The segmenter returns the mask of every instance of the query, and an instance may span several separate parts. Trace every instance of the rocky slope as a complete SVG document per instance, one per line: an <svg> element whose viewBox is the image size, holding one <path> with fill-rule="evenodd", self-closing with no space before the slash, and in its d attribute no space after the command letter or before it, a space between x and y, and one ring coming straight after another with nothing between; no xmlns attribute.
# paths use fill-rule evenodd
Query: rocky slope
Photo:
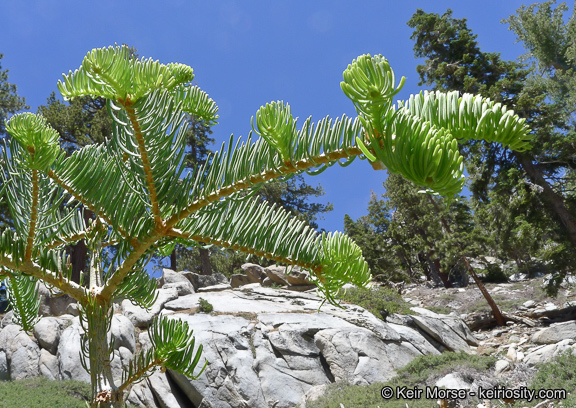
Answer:
<svg viewBox="0 0 576 408"><path fill-rule="evenodd" d="M303 270L287 278L281 268L262 268L256 265L243 265L246 274L234 277L230 283L221 276L205 277L190 273L165 270L158 289L158 300L151 310L145 311L125 301L117 305L111 331L117 339L113 364L116 377L120 378L121 368L137 352L150 344L146 328L155 315L162 314L187 321L194 330L197 341L204 346L203 359L210 362L201 378L193 381L171 371L159 372L132 388L129 400L133 405L148 407L278 407L293 407L304 403L306 396L322 390L327 383L347 380L357 384L370 384L392 378L398 369L419 355L439 353L446 350L483 354L498 354L501 358L496 374L511 377L520 385L525 379L519 374L519 367L525 373L536 363L548 360L562 350L575 348L576 324L573 320L549 325L551 320L570 313L571 292L564 292L554 311L547 298L508 313L518 316L525 311L524 321L511 322L504 328L476 328L473 333L464 321L473 325L482 310L468 310L476 296L474 287L442 290L418 286L404 288L403 297L415 306L415 316L390 315L385 323L357 305L345 305L343 310L326 304L318 311L321 301L310 288ZM82 334L75 304L64 296L54 298L43 291L41 312L44 316L29 336L12 323L10 313L3 317L0 327L0 380L13 380L42 375L55 380L72 378L88 381L89 377L80 363L79 347ZM212 314L198 313L200 297L214 306ZM437 310L441 307L453 308L452 315L432 313L427 307ZM492 292L513 291L513 286L488 287ZM557 315L537 318L540 309L547 309ZM558 313L563 308L569 312Z"/></svg>

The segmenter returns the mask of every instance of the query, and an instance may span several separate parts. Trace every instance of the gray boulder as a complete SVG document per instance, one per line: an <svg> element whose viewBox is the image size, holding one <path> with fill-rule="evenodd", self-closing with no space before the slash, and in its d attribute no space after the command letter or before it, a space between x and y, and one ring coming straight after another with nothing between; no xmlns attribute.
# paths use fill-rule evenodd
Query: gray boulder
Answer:
<svg viewBox="0 0 576 408"><path fill-rule="evenodd" d="M420 333L412 328L397 324L391 323L387 324L398 333L403 341L412 344L418 351L424 355L439 355L440 351L430 342L430 338L426 338Z"/></svg>
<svg viewBox="0 0 576 408"><path fill-rule="evenodd" d="M166 289L171 288L176 288L179 296L187 295L195 292L194 287L190 281L181 273L176 272L171 269L163 268L163 275L159 282L162 287Z"/></svg>
<svg viewBox="0 0 576 408"><path fill-rule="evenodd" d="M211 275L202 275L187 271L179 272L191 282L193 286L195 291L197 291L201 288L223 284L228 284L228 280L225 275L219 273L215 273Z"/></svg>
<svg viewBox="0 0 576 408"><path fill-rule="evenodd" d="M81 354L81 335L83 331L77 318L75 318L70 326L63 330L61 334L58 346L57 353L61 378L65 380L70 379L87 382L90 382L90 376L87 371L83 368L82 363L83 358ZM89 360L85 362L89 367Z"/></svg>
<svg viewBox="0 0 576 408"><path fill-rule="evenodd" d="M143 381L132 386L130 393L126 400L130 404L140 407L149 408L158 408L154 400L154 396L147 382Z"/></svg>
<svg viewBox="0 0 576 408"><path fill-rule="evenodd" d="M40 349L39 366L39 371L41 375L51 380L59 380L61 379L59 363L58 358L45 349Z"/></svg>
<svg viewBox="0 0 576 408"><path fill-rule="evenodd" d="M283 286L285 285L289 285L286 274L286 267L276 265L272 265L265 268L264 267L264 271L266 275L271 281L275 283Z"/></svg>
<svg viewBox="0 0 576 408"><path fill-rule="evenodd" d="M55 317L44 317L38 321L33 330L34 335L37 340L39 345L53 354L57 353L57 348L61 333L64 325L64 321Z"/></svg>
<svg viewBox="0 0 576 408"><path fill-rule="evenodd" d="M302 270L298 267L294 267L289 273L285 275L286 279L291 286L315 286L310 280L310 272Z"/></svg>
<svg viewBox="0 0 576 408"><path fill-rule="evenodd" d="M152 343L150 339L149 333L146 331L139 333L138 338L138 342L140 345L141 350L145 352L145 351L149 350L152 346Z"/></svg>
<svg viewBox="0 0 576 408"><path fill-rule="evenodd" d="M9 325L13 324L12 319L13 315L13 311L11 310L5 314L0 323L0 328L4 328Z"/></svg>
<svg viewBox="0 0 576 408"><path fill-rule="evenodd" d="M208 359L210 363L202 376L196 380L191 380L175 372L170 372L171 377L191 402L190 406L239 407L268 407L260 385L260 379L257 373L253 368L256 350L254 345L251 341L255 328L253 323L243 317L228 315L215 316L203 314L194 315L178 315L193 328L196 341L204 346L202 355L197 371Z"/></svg>
<svg viewBox="0 0 576 408"><path fill-rule="evenodd" d="M21 330L20 326L14 325L9 325L0 331L0 351L4 351L8 365L11 380L17 380L34 377L39 375L38 365L40 354L40 350L37 344L28 334Z"/></svg>
<svg viewBox="0 0 576 408"><path fill-rule="evenodd" d="M8 363L7 357L5 351L0 350L0 381L6 381L10 380L9 364Z"/></svg>
<svg viewBox="0 0 576 408"><path fill-rule="evenodd" d="M153 393L161 408L187 408L190 406L185 396L181 396L177 386L173 385L173 381L170 381L166 373L156 372L145 380Z"/></svg>
<svg viewBox="0 0 576 408"><path fill-rule="evenodd" d="M366 329L358 328L350 328L321 330L315 335L314 340L327 362L336 381L347 381L357 385L366 385L374 383L387 381L396 375L396 369L403 367L416 357L422 355L411 343L384 341L374 333Z"/></svg>
<svg viewBox="0 0 576 408"><path fill-rule="evenodd" d="M569 351L576 355L576 345L574 339L565 339L555 344L551 344L544 346L542 346L530 352L524 357L523 362L527 364L532 366L548 362L550 361L560 354Z"/></svg>
<svg viewBox="0 0 576 408"><path fill-rule="evenodd" d="M498 360L495 365L494 371L495 375L501 375L503 372L508 371L512 369L512 364L507 360Z"/></svg>
<svg viewBox="0 0 576 408"><path fill-rule="evenodd" d="M134 326L141 328L147 328L155 316L159 314L165 304L170 301L178 298L178 292L176 288L158 289L158 298L149 311L133 304L127 299L122 301L121 306L122 314L130 320Z"/></svg>
<svg viewBox="0 0 576 408"><path fill-rule="evenodd" d="M134 356L132 352L126 348L121 345L118 349L114 350L114 355L113 360L111 364L112 372L113 377L116 384L120 384L122 379L123 368L127 366Z"/></svg>
<svg viewBox="0 0 576 408"><path fill-rule="evenodd" d="M325 384L312 387L303 395L299 403L299 408L308 408L308 403L313 402L325 395L328 387L328 385Z"/></svg>
<svg viewBox="0 0 576 408"><path fill-rule="evenodd" d="M59 316L67 314L68 306L76 302L76 300L56 289L49 290L45 284L42 283L38 285L38 291L40 298L40 303L39 314L43 316Z"/></svg>
<svg viewBox="0 0 576 408"><path fill-rule="evenodd" d="M120 314L115 314L113 317L111 327L111 333L115 339L115 348L117 351L120 347L124 347L132 353L135 353L136 349L135 330L134 326L130 319Z"/></svg>
<svg viewBox="0 0 576 408"><path fill-rule="evenodd" d="M173 283L169 283L164 285L163 288L166 289L173 288L177 290L179 296L182 296L194 293L194 289L190 282L177 282Z"/></svg>
<svg viewBox="0 0 576 408"><path fill-rule="evenodd" d="M252 283L261 283L266 276L266 274L263 267L259 265L250 263L246 263L241 266L243 271L250 279Z"/></svg>
<svg viewBox="0 0 576 408"><path fill-rule="evenodd" d="M443 387L447 389L466 389L470 390L478 387L473 387L473 384L467 381L461 374L456 372L457 373L450 373L439 379L435 383L436 387L442 388Z"/></svg>
<svg viewBox="0 0 576 408"><path fill-rule="evenodd" d="M469 346L465 338L467 336L463 333L458 333L448 324L444 320L431 317L419 316L412 316L413 320L419 328L435 340L443 345L448 351L459 351L470 352Z"/></svg>
<svg viewBox="0 0 576 408"><path fill-rule="evenodd" d="M563 340L568 339L576 339L576 321L567 321L569 322L558 323L554 324L547 328L541 330L536 333L532 336L531 341L536 344L550 344L557 343Z"/></svg>
<svg viewBox="0 0 576 408"><path fill-rule="evenodd" d="M250 277L246 275L242 274L235 274L231 276L230 281L230 285L232 288L236 288L249 284L254 283Z"/></svg>

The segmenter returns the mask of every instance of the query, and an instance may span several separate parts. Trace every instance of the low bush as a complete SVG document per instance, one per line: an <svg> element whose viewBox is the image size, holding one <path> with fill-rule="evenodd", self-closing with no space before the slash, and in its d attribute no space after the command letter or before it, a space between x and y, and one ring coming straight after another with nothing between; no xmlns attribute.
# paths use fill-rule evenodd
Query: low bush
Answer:
<svg viewBox="0 0 576 408"><path fill-rule="evenodd" d="M213 310L213 305L206 300L202 298L199 298L199 307L198 311L204 313L211 313Z"/></svg>
<svg viewBox="0 0 576 408"><path fill-rule="evenodd" d="M384 320L387 315L391 313L404 314L414 314L410 309L411 305L403 300L400 294L393 289L385 287L378 287L373 289L357 288L352 288L347 290L342 298L343 301L361 306L369 311L376 316Z"/></svg>
<svg viewBox="0 0 576 408"><path fill-rule="evenodd" d="M492 371L497 358L493 357L474 355L463 353L446 352L439 355L432 355L420 356L401 369L397 370L398 375L387 382L371 384L367 386L355 385L344 383L334 383L329 386L325 394L317 400L306 404L310 408L341 408L341 404L346 408L407 408L429 408L436 405L436 401L432 401L427 399L413 400L394 399L386 400L381 395L382 388L387 386L396 389L396 387L418 388L422 389L427 383L428 379L435 376L441 376L454 372L477 372L479 376L486 376L486 371Z"/></svg>
<svg viewBox="0 0 576 408"><path fill-rule="evenodd" d="M568 394L566 399L560 400L563 407L576 407L576 356L569 351L559 355L550 362L537 366L538 371L527 388L534 390L566 390ZM543 400L536 400L529 403L525 401L516 404L515 407L535 406Z"/></svg>

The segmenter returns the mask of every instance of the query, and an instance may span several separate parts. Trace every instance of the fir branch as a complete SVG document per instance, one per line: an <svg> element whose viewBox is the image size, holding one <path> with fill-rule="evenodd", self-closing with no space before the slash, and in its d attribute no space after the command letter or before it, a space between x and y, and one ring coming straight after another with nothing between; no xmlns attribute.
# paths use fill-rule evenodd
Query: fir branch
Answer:
<svg viewBox="0 0 576 408"><path fill-rule="evenodd" d="M128 233L120 226L114 224L109 216L101 209L97 209L94 204L93 204L88 201L78 192L70 185L68 184L55 173L53 169L47 172L47 175L59 185L87 208L105 221L108 225L113 226L120 235L126 240L133 242L134 238L130 237Z"/></svg>
<svg viewBox="0 0 576 408"><path fill-rule="evenodd" d="M60 274L50 271L31 261L27 261L23 263L18 263L14 261L11 255L7 254L0 254L0 265L9 269L27 274L44 281L48 284L61 290L80 302L86 299L87 295L87 290L78 284L69 280Z"/></svg>
<svg viewBox="0 0 576 408"><path fill-rule="evenodd" d="M134 136L137 141L143 168L146 178L150 202L152 206L152 213L154 217L155 223L157 229L162 227L163 221L160 214L155 182L149 160L145 142L137 115L129 100L124 101L119 101L125 108L134 130Z"/></svg>
<svg viewBox="0 0 576 408"><path fill-rule="evenodd" d="M172 216L166 222L166 227L171 228L179 221L189 216L195 212L220 199L231 195L239 191L244 190L256 184L263 183L275 179L314 168L323 165L335 162L341 159L359 156L364 153L357 147L352 147L345 149L341 149L327 154L323 153L314 158L303 159L293 163L279 167L273 170L269 170L255 174L238 181L225 186L195 201L179 213Z"/></svg>
<svg viewBox="0 0 576 408"><path fill-rule="evenodd" d="M27 241L27 245L25 253L25 260L30 261L32 257L32 253L36 226L38 214L39 193L39 189L38 170L34 169L32 172L32 182L33 186L32 193L32 203L30 219L30 225L28 233Z"/></svg>

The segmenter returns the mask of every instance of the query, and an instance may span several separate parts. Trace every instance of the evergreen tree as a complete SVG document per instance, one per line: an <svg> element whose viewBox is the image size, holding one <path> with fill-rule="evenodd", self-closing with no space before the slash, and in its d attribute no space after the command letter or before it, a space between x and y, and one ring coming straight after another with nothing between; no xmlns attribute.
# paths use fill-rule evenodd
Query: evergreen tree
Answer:
<svg viewBox="0 0 576 408"><path fill-rule="evenodd" d="M186 321L159 316L149 327L151 346L130 360L119 379L112 374L114 340L110 334L115 302L124 299L148 310L156 301L157 282L146 273L145 266L154 253L164 253L175 243L200 242L225 246L307 268L328 302L337 303L334 297L346 281L366 288L371 276L360 250L349 238L340 233L320 234L281 208L260 201L248 193L261 183L271 179L284 178L304 170L314 171L362 154L353 142L360 129L357 122L341 119L325 130L322 138L312 140L305 134L293 133L295 121L283 103L257 111L258 122L272 120L277 126L259 126L265 137L226 149L214 156L209 167L203 166L185 176L186 124L184 113L192 114L210 124L216 124L218 107L205 93L191 83L194 77L192 68L182 64L161 64L157 61L132 59L126 47L111 47L88 52L79 69L66 75L58 86L64 98L89 96L105 98L114 124L112 140L104 144L89 144L69 154L60 145L58 132L49 125L43 116L27 113L12 116L6 130L11 134L10 151L2 147L1 156L6 167L0 174L4 183L2 198L7 200L15 229L5 229L0 236L0 276L9 280L9 298L14 310L13 321L30 332L38 320L38 281L77 299L80 322L84 331L82 365L90 375L92 387L90 408L121 407L132 385L159 370L169 369L195 379L203 371L201 360L202 346L197 344ZM84 238L90 254L90 278L87 288L74 282L65 246ZM94 213L96 217L86 226L78 201ZM285 156L285 146L301 141L308 145ZM119 246L112 260L107 258L104 249L111 245ZM274 120L275 113L288 121ZM347 136L342 140L342 129Z"/></svg>
<svg viewBox="0 0 576 408"><path fill-rule="evenodd" d="M418 10L407 24L414 29L415 55L426 59L425 64L417 67L422 84L432 85L435 90L468 92L473 91L505 104L527 120L535 135L534 148L525 152L514 152L497 143L482 141L471 141L460 146L465 156L475 212L479 217L489 213L498 215L501 222L488 226L493 233L492 242L500 246L498 252L502 257L516 260L520 265L534 254L535 243L528 244L523 237L530 237L552 242L546 247L555 249L546 255L561 269L572 262L569 253L576 253L576 224L571 205L565 193L568 179L563 176L572 174L574 151L574 128L571 118L576 109L571 98L551 97L548 89L560 89L562 83L569 83L573 77L573 70L565 74L553 63L547 63L548 78L536 70L540 56L539 52L531 52L536 59L530 68L519 62L503 61L499 54L482 52L465 19L453 19L451 9L441 16ZM528 49L548 47L555 50L554 55L564 55L563 65L569 62L569 33L574 30L573 17L566 26L560 17L567 7L561 5L552 13L551 1L537 7L522 8L508 20ZM528 40L542 31L548 33L547 46ZM522 197L517 200L509 197Z"/></svg>
<svg viewBox="0 0 576 408"><path fill-rule="evenodd" d="M0 150L4 161L2 197L8 201L15 228L3 230L0 239L0 276L8 278L15 322L30 332L38 318L38 282L43 282L77 300L80 321L85 332L82 350L92 385L91 408L122 407L131 386L158 368L197 378L202 348L196 345L191 329L185 321L160 315L149 327L151 347L131 359L119 382L112 373L113 338L109 340L115 301L125 299L147 310L156 302L157 282L148 275L144 267L154 253L167 253L175 242L186 245L193 242L218 245L308 269L315 284L328 302L337 304L336 296L346 282L366 288L372 277L359 247L347 236L338 232L321 234L280 207L262 201L250 194L262 183L307 171L315 175L338 162L345 166L362 156L438 193L450 195L460 192L463 186L462 161L454 134L499 141L518 150L529 148L530 137L523 120L478 96L465 95L460 102L453 94L430 94L411 96L408 104L393 106L392 99L398 92L391 67L383 56L362 55L344 71L343 91L356 105L358 120L325 118L315 124L308 120L299 130L287 104L273 101L256 111L257 138L215 153L210 166L203 166L183 177L186 142L184 113L193 114L210 124L216 123L218 108L205 92L190 83L194 77L191 66L132 59L126 46L89 51L78 70L68 73L57 86L65 99L86 96L105 98L115 126L110 143L85 146L69 155L60 147L58 134L42 116L29 113L12 116L6 129L11 133L10 151ZM90 281L87 288L73 282L65 245L86 239L90 254ZM97 216L87 227L75 201L83 203ZM103 249L111 245L119 245L114 258L108 260Z"/></svg>
<svg viewBox="0 0 576 408"><path fill-rule="evenodd" d="M25 98L21 97L17 94L17 86L8 82L8 74L9 70L2 70L1 61L4 55L0 53L0 137L3 141L7 135L5 127L5 121L13 114L19 111L30 108L25 103ZM1 202L0 205L0 230L13 225L12 220L5 202Z"/></svg>
<svg viewBox="0 0 576 408"><path fill-rule="evenodd" d="M465 286L468 282L461 259L462 252L467 256L477 256L485 250L479 230L475 228L472 211L466 198L462 196L451 202L448 208L438 198L420 193L421 189L398 175L391 174L384 183L385 193L380 200L373 194L368 207L368 214L355 222L346 215L345 222L345 232L353 238L363 250L366 260L376 276L380 274L387 279L397 281L418 281L422 275L438 284L449 288L454 280ZM442 223L443 219L450 225L450 232L446 231Z"/></svg>
<svg viewBox="0 0 576 408"><path fill-rule="evenodd" d="M6 135L5 122L11 115L22 110L30 108L25 103L25 98L21 97L17 94L17 86L8 82L8 74L9 70L2 70L1 61L4 55L0 53L0 136L3 140Z"/></svg>
<svg viewBox="0 0 576 408"><path fill-rule="evenodd" d="M59 134L63 148L70 154L74 151L87 145L97 143L103 143L112 137L112 130L113 126L112 121L106 110L106 100L103 98L94 98L89 96L81 97L65 102L57 98L54 92L47 99L46 104L39 106L38 113L44 116L48 122Z"/></svg>

